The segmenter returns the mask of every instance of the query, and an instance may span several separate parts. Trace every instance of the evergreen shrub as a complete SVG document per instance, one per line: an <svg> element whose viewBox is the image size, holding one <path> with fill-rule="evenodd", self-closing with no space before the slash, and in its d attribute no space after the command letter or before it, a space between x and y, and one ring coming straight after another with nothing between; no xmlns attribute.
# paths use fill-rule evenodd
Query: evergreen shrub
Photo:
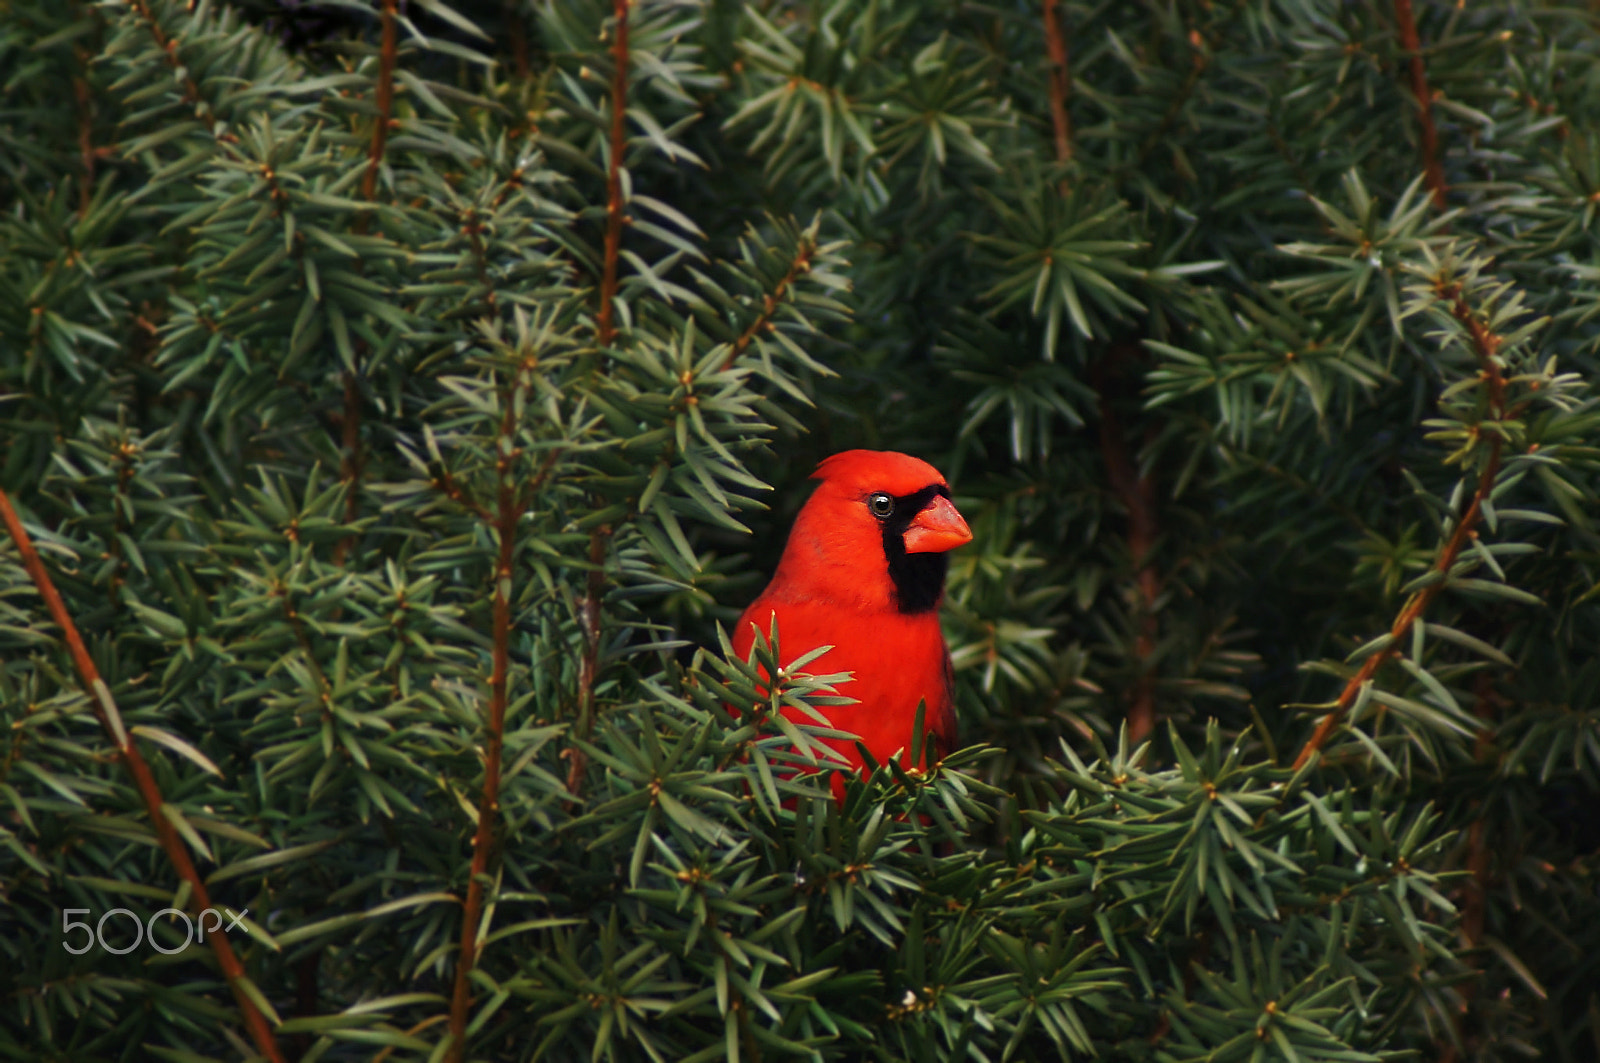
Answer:
<svg viewBox="0 0 1600 1063"><path fill-rule="evenodd" d="M16 1060L1405 1060L1600 1059L1600 544L1593 521L1600 480L1600 19L1579 2L734 0L8 0L0 12L0 823L0 1055ZM816 459L856 445L913 452L940 465L977 537L954 556L944 615L955 664L964 748L853 779L836 805L825 776L787 771L810 738L777 712L851 693L778 631L735 660L726 630L771 570ZM756 683L758 663L792 665L774 691Z"/></svg>

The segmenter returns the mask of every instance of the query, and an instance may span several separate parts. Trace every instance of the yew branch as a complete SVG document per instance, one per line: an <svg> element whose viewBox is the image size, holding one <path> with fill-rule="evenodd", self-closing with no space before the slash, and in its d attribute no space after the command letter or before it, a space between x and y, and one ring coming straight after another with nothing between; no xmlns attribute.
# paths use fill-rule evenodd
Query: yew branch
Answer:
<svg viewBox="0 0 1600 1063"><path fill-rule="evenodd" d="M610 526L602 526L591 532L588 557L590 566L579 619L583 637L583 649L579 664L578 694L574 736L584 740L592 731L595 713L594 692L599 672L601 601L604 591L604 563L606 548L612 532ZM568 791L576 797L581 794L587 759L581 748L575 744L568 748L569 768L566 783Z"/></svg>
<svg viewBox="0 0 1600 1063"><path fill-rule="evenodd" d="M1162 579L1152 556L1160 531L1154 486L1149 476L1140 473L1129 448L1124 427L1114 405L1115 378L1123 366L1137 357L1138 349L1130 344L1116 344L1095 367L1091 381L1099 398L1100 444L1110 486L1128 515L1127 544L1134 571L1134 607L1137 613L1138 630L1134 644L1134 657L1140 671L1129 692L1127 719L1130 740L1138 744L1154 730L1156 720L1154 678L1149 669L1160 631L1155 604L1161 592Z"/></svg>
<svg viewBox="0 0 1600 1063"><path fill-rule="evenodd" d="M93 142L93 123L94 111L92 91L86 74L91 58L89 51L80 44L74 47L74 57L78 64L72 80L74 94L80 162L83 170L83 177L79 192L79 218L87 213L92 202L96 163L96 152Z"/></svg>
<svg viewBox="0 0 1600 1063"><path fill-rule="evenodd" d="M132 0L130 5L145 23L147 29L163 53L181 88L184 101L196 108L197 116L213 119L214 113L202 94L179 53L179 42L168 36L146 0ZM218 139L231 139L231 135L225 134Z"/></svg>
<svg viewBox="0 0 1600 1063"><path fill-rule="evenodd" d="M1435 207L1443 209L1446 204L1447 188L1439 156L1437 128L1434 119L1431 93L1412 6L1410 0L1394 0L1395 18L1402 48L1409 54L1409 72L1412 92L1418 108L1420 143L1425 179Z"/></svg>
<svg viewBox="0 0 1600 1063"><path fill-rule="evenodd" d="M523 509L511 475L515 450L512 446L515 383L505 395L501 435L505 445L498 447L496 507L493 519L498 540L492 600L492 669L484 751L484 781L478 805L472 857L463 909L461 935L453 986L449 1023L451 1063L460 1063L465 1058L466 1036L471 999L470 980L478 958L478 933L484 907L484 883L490 872L490 862L499 823L504 724L507 700L515 542L518 520Z"/></svg>
<svg viewBox="0 0 1600 1063"><path fill-rule="evenodd" d="M629 0L614 0L614 20L612 50L613 66L607 178L607 211L596 332L597 344L602 347L609 347L615 339L614 311L621 233L625 218L622 185L622 172L626 147L626 116L629 58L628 28Z"/></svg>
<svg viewBox="0 0 1600 1063"><path fill-rule="evenodd" d="M160 845L180 877L190 887L190 906L196 915L213 907L209 894L185 846L163 809L167 806L152 773L124 725L118 709L29 536L4 491L0 489L0 516L20 554L21 561L62 634L82 685L99 723L134 781ZM224 934L213 933L206 936L258 1051L274 1063L283 1063L284 1057L264 1016L247 991L248 976Z"/></svg>
<svg viewBox="0 0 1600 1063"><path fill-rule="evenodd" d="M617 284L617 268L622 229L625 220L622 181L626 144L626 114L629 61L628 23L630 0L613 0L611 113L607 178L607 214L596 335L598 346L609 347L615 340L614 307ZM578 738L586 738L593 723L595 686L599 669L600 608L604 587L603 561L612 530L607 526L592 530L589 545L590 568L579 616L584 644L579 664L577 712L573 735ZM580 793L587 758L575 743L566 750L569 761L567 788L574 796Z"/></svg>
<svg viewBox="0 0 1600 1063"><path fill-rule="evenodd" d="M1198 29L1190 29L1187 39L1193 53L1189 70L1175 95L1171 100L1159 124L1145 139L1141 145L1135 161L1127 170L1136 170L1142 167L1152 153L1166 141L1168 135L1177 123L1187 103L1194 93L1210 62L1205 39Z"/></svg>
<svg viewBox="0 0 1600 1063"><path fill-rule="evenodd" d="M386 152L387 139L392 122L394 87L394 75L398 57L398 0L384 0L380 15L381 37L378 75L374 90L374 101L377 112L372 137L368 151L368 161L361 185L362 199L371 202L375 196L379 172ZM366 220L364 214L358 225Z"/></svg>
<svg viewBox="0 0 1600 1063"><path fill-rule="evenodd" d="M381 35L378 76L374 88L376 116L365 169L360 187L362 199L370 204L376 196L378 177L386 152L387 140L392 121L395 71L398 59L398 0L384 0L380 15ZM366 346L363 341L356 348L356 364L347 368L343 375L343 411L341 421L341 479L346 484L345 521L352 524L359 513L360 481L364 460L361 431L362 415L360 379L360 360ZM341 563L354 543L354 536L347 536L336 545L334 563ZM352 227L357 235L365 235L370 224L371 212L366 210L356 218Z"/></svg>
<svg viewBox="0 0 1600 1063"><path fill-rule="evenodd" d="M1471 310L1459 285L1448 285L1438 293L1449 302L1452 315L1464 326L1471 340L1488 392L1490 416L1497 420L1505 417L1505 379L1496 356L1501 341ZM1495 432L1488 445L1488 453L1468 505L1461 514L1433 566L1439 573L1448 573L1471 537L1475 535L1483 504L1494 487L1500 469L1503 439ZM1293 767L1298 770L1322 747L1341 724L1363 687L1394 652L1391 648L1371 654L1345 685L1330 712L1324 716L1296 758ZM1412 594L1390 628L1391 646L1400 644L1445 585L1441 580Z"/></svg>
<svg viewBox="0 0 1600 1063"><path fill-rule="evenodd" d="M723 364L724 369L731 367L763 330L775 328L776 313L790 287L804 274L810 270L812 258L817 249L815 242L804 235L787 270L770 292L762 296L762 308L758 314L734 341Z"/></svg>
<svg viewBox="0 0 1600 1063"><path fill-rule="evenodd" d="M1069 162L1073 153L1071 120L1068 105L1071 90L1069 57L1065 37L1057 10L1060 0L1043 0L1043 24L1049 63L1048 91L1057 160L1063 163Z"/></svg>

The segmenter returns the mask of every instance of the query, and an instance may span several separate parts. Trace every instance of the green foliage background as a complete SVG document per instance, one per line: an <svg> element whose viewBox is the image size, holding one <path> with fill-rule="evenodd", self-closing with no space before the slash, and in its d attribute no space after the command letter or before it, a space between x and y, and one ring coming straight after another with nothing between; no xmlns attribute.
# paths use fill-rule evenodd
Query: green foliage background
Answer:
<svg viewBox="0 0 1600 1063"><path fill-rule="evenodd" d="M228 979L207 949L68 952L62 912L194 906L14 544L0 543L0 1054L19 1059L641 1059L1582 1060L1600 1056L1600 693L1595 372L1600 333L1600 27L1590 5L1305 0L1090 4L697 0L329 3L6 0L0 8L0 474L160 791L159 815L192 854L213 902L250 915L230 937L246 976ZM947 472L977 540L955 556L945 610L966 749L919 773L884 768L835 806L823 778L779 771L809 740L775 709L830 695L783 641L756 652L801 667L768 694L721 635L771 570L816 458L855 445L917 452ZM170 914L149 923L166 949L184 941Z"/></svg>

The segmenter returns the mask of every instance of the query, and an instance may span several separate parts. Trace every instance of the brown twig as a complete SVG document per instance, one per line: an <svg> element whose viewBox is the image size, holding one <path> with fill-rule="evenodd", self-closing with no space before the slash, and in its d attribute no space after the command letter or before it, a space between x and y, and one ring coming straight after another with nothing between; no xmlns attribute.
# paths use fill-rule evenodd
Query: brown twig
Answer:
<svg viewBox="0 0 1600 1063"><path fill-rule="evenodd" d="M91 206L96 164L96 154L93 143L93 99L88 79L82 71L87 69L91 58L86 48L79 44L74 46L74 55L81 69L72 78L78 127L78 142L83 175L79 198L78 216L83 217Z"/></svg>
<svg viewBox="0 0 1600 1063"><path fill-rule="evenodd" d="M343 372L343 402L341 422L341 479L346 484L345 519L347 524L353 523L359 514L359 480L364 463L361 441L361 393L356 367ZM333 564L342 564L354 542L353 534L340 539L333 554Z"/></svg>
<svg viewBox="0 0 1600 1063"><path fill-rule="evenodd" d="M132 0L130 5L144 21L148 30L177 76L186 102L205 111L209 117L212 113L209 105L202 96L196 83L178 52L177 42L168 37L146 0Z"/></svg>
<svg viewBox="0 0 1600 1063"><path fill-rule="evenodd" d="M1371 654L1342 691L1331 712L1322 718L1312 736L1302 748L1293 765L1296 771L1325 744L1359 694L1361 688L1394 651L1390 649ZM1482 503L1492 488L1499 470L1501 441L1497 435L1490 443L1490 454L1468 507L1458 523L1434 567L1436 571L1447 572L1454 563L1480 516ZM1405 637L1442 587L1443 583L1435 583L1415 593L1397 617L1390 631L1391 641L1397 643Z"/></svg>
<svg viewBox="0 0 1600 1063"><path fill-rule="evenodd" d="M505 22L513 59L513 69L516 77L524 80L532 76L531 57L528 39L527 29L520 15L519 4L508 0L504 5Z"/></svg>
<svg viewBox="0 0 1600 1063"><path fill-rule="evenodd" d="M484 780L477 811L477 821L450 1009L450 1061L460 1063L465 1058L466 1032L471 1001L470 983L478 952L478 932L483 910L484 887L499 820L504 723L507 700L515 537L522 508L511 475L514 459L521 455L510 443L515 427L514 385L503 397L502 446L498 447L495 525L499 540L495 570L492 613L492 669L484 755Z"/></svg>
<svg viewBox="0 0 1600 1063"><path fill-rule="evenodd" d="M322 947L316 947L294 964L295 980L295 1004L291 1018L309 1018L317 1015L320 1009L319 972L324 953ZM286 1041L299 1058L303 1058L314 1043L314 1037L308 1032L286 1036Z"/></svg>
<svg viewBox="0 0 1600 1063"><path fill-rule="evenodd" d="M122 544L123 535L130 530L126 523L126 515L133 507L127 503L131 492L131 484L136 475L133 461L138 452L137 446L125 440L118 446L115 464L117 477L112 499L113 519L112 535L107 544L108 552L114 563L108 578L108 597L110 605L114 608L120 605L120 590L125 581L128 563Z"/></svg>
<svg viewBox="0 0 1600 1063"><path fill-rule="evenodd" d="M488 267L488 253L482 238L483 228L477 209L473 207L466 210L462 222L462 230L467 236L474 260L478 280L484 291L484 303L491 317L498 313L498 299Z"/></svg>
<svg viewBox="0 0 1600 1063"><path fill-rule="evenodd" d="M1482 939L1485 922L1490 850L1480 803L1475 801L1474 808L1480 812L1470 828L1466 866L1472 877L1465 883L1461 923L1463 938L1469 948L1476 948ZM1475 678L1475 713L1483 723L1478 731L1474 746L1474 760L1480 765L1489 765L1497 756L1493 730L1498 700L1489 671L1480 671Z"/></svg>
<svg viewBox="0 0 1600 1063"><path fill-rule="evenodd" d="M1153 562L1154 548L1160 533L1154 486L1149 476L1140 474L1129 451L1123 426L1114 406L1112 374L1123 364L1137 356L1138 349L1129 344L1115 344L1093 370L1093 386L1099 397L1100 443L1110 485L1128 514L1127 544L1135 575L1138 630L1133 648L1140 672L1130 691L1127 718L1130 740L1136 744L1150 735L1156 723L1153 677L1148 664L1154 653L1159 632L1155 604L1161 592L1161 577Z"/></svg>
<svg viewBox="0 0 1600 1063"><path fill-rule="evenodd" d="M1402 641L1445 584L1442 579L1412 594L1389 630L1391 647L1371 654L1343 688L1331 711L1323 717L1292 765L1297 771L1325 744L1342 721L1363 687L1394 651L1392 647ZM1459 284L1442 288L1438 294L1449 301L1452 315L1466 328L1478 358L1482 375L1488 388L1488 407L1494 420L1505 418L1505 380L1496 356L1501 341L1468 307ZM1497 432L1489 442L1489 453L1470 500L1433 566L1438 573L1448 573L1469 539L1474 536L1483 505L1494 486L1500 467L1503 438Z"/></svg>
<svg viewBox="0 0 1600 1063"><path fill-rule="evenodd" d="M17 548L23 564L63 636L94 713L134 781L162 849L190 891L190 906L197 914L213 907L209 894L173 824L163 810L166 806L157 782L124 725L106 682L102 679L74 623L6 493L0 489L0 516ZM265 1017L244 988L249 978L224 934L214 933L206 935L218 964L230 986L258 1051L273 1063L283 1063L283 1057Z"/></svg>
<svg viewBox="0 0 1600 1063"><path fill-rule="evenodd" d="M622 229L625 220L621 177L626 146L626 112L629 60L628 23L630 0L613 0L611 113L607 183L607 219L596 340L600 348L608 347L615 341L614 304L617 285L617 265ZM590 569L579 617L583 635L583 649L579 664L578 693L574 737L586 738L593 723L595 686L599 668L600 602L604 588L603 560L612 529L604 525L591 531L589 547ZM575 743L566 750L569 761L567 788L574 796L580 794L587 758Z"/></svg>
<svg viewBox="0 0 1600 1063"><path fill-rule="evenodd" d="M398 0L384 0L381 12L381 41L378 78L375 87L375 105L378 112L368 153L368 162L361 184L361 197L370 203L375 197L379 171L386 151L387 139L392 122L394 73L398 55Z"/></svg>
<svg viewBox="0 0 1600 1063"><path fill-rule="evenodd" d="M1161 575L1153 563L1154 548L1160 533L1154 486L1149 476L1141 474L1130 454L1125 433L1109 392L1112 375L1120 365L1139 356L1138 347L1117 343L1095 367L1093 385L1099 397L1100 443L1110 485L1128 514L1127 545L1134 570L1135 604L1138 628L1133 647L1138 674L1128 694L1127 722L1130 741L1137 743L1151 735L1156 724L1155 683L1150 664L1160 634L1156 605L1162 589ZM1051 100L1058 160L1065 162L1071 157L1070 120L1066 107L1070 85L1067 51L1051 0L1045 0L1045 30L1052 63ZM1187 39L1194 53L1190 68L1157 128L1146 139L1139 152L1138 165L1155 149L1175 122L1209 64L1204 39L1198 30L1191 29Z"/></svg>
<svg viewBox="0 0 1600 1063"><path fill-rule="evenodd" d="M1468 830L1465 869L1470 873L1462 888L1460 928L1462 940L1467 950L1476 950L1482 941L1487 913L1487 899L1490 874L1490 847L1486 821L1479 801L1473 801L1475 815ZM1483 721L1474 744L1474 760L1481 765L1486 765L1496 757L1493 729L1497 699L1489 672L1479 671L1475 683L1475 714ZM1439 1063L1457 1063L1463 1023L1471 1011L1471 1003L1479 988L1481 973L1469 958L1466 965L1474 971L1474 980L1465 982L1460 988L1461 1006L1454 1018L1455 1038L1440 1048Z"/></svg>
<svg viewBox="0 0 1600 1063"><path fill-rule="evenodd" d="M1140 169L1153 151L1163 142L1181 114L1184 107L1192 95L1209 63L1205 39L1198 29L1191 29L1188 35L1188 41L1194 53L1189 70L1155 130L1150 133L1142 144L1134 162L1127 170Z"/></svg>
<svg viewBox="0 0 1600 1063"><path fill-rule="evenodd" d="M1071 90L1069 58L1066 42L1057 11L1060 0L1043 0L1043 24L1049 63L1048 91L1057 161L1061 163L1070 162L1072 155L1072 131L1068 102Z"/></svg>
<svg viewBox="0 0 1600 1063"><path fill-rule="evenodd" d="M469 880L463 907L463 924L449 1015L452 1063L459 1063L464 1058L466 1029L471 1002L470 977L478 958L478 928L484 907L484 879L490 872L499 820L505 713L508 702L509 651L516 534L518 521L553 471L564 450L552 448L533 477L519 492L510 478L521 451L511 445L516 405L513 394L506 394L500 434L506 445L498 449L496 507L493 518L499 543L496 561L492 621L492 669L484 755L484 782L478 805ZM468 508L487 521L491 515L481 505L469 504Z"/></svg>
<svg viewBox="0 0 1600 1063"><path fill-rule="evenodd" d="M519 513L527 512L534 503L538 493L553 473L556 464L565 452L564 448L557 447L550 450L536 473L524 486L517 496L516 505Z"/></svg>
<svg viewBox="0 0 1600 1063"><path fill-rule="evenodd" d="M1196 971L1205 969L1210 953L1214 928L1208 925L1201 928L1194 936L1194 943L1184 965L1182 997L1186 1000L1192 1000L1197 978ZM1146 1040L1152 1045L1160 1045L1171 1030L1171 1009L1162 1009L1155 1028Z"/></svg>
<svg viewBox="0 0 1600 1063"><path fill-rule="evenodd" d="M614 8L612 53L613 65L607 182L607 214L595 341L601 347L609 347L615 339L614 311L621 232L625 220L621 177L626 147L626 117L629 59L628 28L629 0L613 0Z"/></svg>
<svg viewBox="0 0 1600 1063"><path fill-rule="evenodd" d="M600 636L600 607L604 589L604 562L606 546L611 534L610 526L601 526L591 532L589 547L589 570L579 618L584 640L578 680L578 694L573 735L580 739L586 739L592 730L594 719L594 688L598 679ZM587 761L580 747L573 745L568 749L569 763L567 790L575 797L580 795Z"/></svg>
<svg viewBox="0 0 1600 1063"><path fill-rule="evenodd" d="M305 624L303 616L298 612L289 586L280 578L274 582L269 593L280 601L284 618L294 636L302 657L318 688L321 705L321 718L325 721L332 719L332 699L333 689L317 658L315 646Z"/></svg>
<svg viewBox="0 0 1600 1063"><path fill-rule="evenodd" d="M762 308L754 320L744 329L731 346L729 353L722 366L723 370L730 368L762 330L773 328L775 314L787 290L798 278L810 270L812 258L817 249L812 239L802 236L794 259L785 273L779 280L771 292L763 296Z"/></svg>
<svg viewBox="0 0 1600 1063"><path fill-rule="evenodd" d="M1401 45L1405 52L1409 54L1409 71L1412 90L1418 109L1422 158L1425 176L1435 207L1442 209L1446 206L1447 189L1438 150L1438 136L1433 114L1432 95L1429 85L1419 37L1410 0L1394 0L1394 12Z"/></svg>
<svg viewBox="0 0 1600 1063"><path fill-rule="evenodd" d="M375 199L379 174L386 151L388 134L393 121L394 75L398 59L398 0L384 0L380 15L381 38L378 75L374 89L376 116L360 189L363 200L370 203ZM365 342L359 342L355 352L355 363L343 372L343 402L341 422L341 479L346 484L345 519L347 524L354 522L359 514L360 482L364 461L361 430L362 418L360 375L361 358L366 348ZM341 565L354 543L354 534L340 539L333 552L333 562ZM371 210L358 214L352 228L357 235L365 235L370 225Z"/></svg>
<svg viewBox="0 0 1600 1063"><path fill-rule="evenodd" d="M226 129L208 100L204 98L186 63L180 53L178 40L168 37L146 0L129 0L130 6L141 18L166 59L181 87L181 96L194 110L194 116L205 131L221 144L237 144L238 137Z"/></svg>
<svg viewBox="0 0 1600 1063"><path fill-rule="evenodd" d="M455 479L449 470L441 465L438 475L432 479L431 484L454 502L486 521L493 520L489 510L466 492Z"/></svg>

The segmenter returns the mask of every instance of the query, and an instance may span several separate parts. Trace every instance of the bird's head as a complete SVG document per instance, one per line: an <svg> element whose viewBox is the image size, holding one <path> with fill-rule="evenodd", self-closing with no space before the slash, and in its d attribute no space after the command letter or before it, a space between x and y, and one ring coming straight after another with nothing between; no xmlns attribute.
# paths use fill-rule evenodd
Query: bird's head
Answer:
<svg viewBox="0 0 1600 1063"><path fill-rule="evenodd" d="M945 478L930 464L902 453L851 449L823 460L812 477L822 482L799 515L774 582L808 598L823 598L868 611L892 609L908 614L934 610L942 595L947 566L946 552L972 540L971 531L953 504Z"/></svg>

